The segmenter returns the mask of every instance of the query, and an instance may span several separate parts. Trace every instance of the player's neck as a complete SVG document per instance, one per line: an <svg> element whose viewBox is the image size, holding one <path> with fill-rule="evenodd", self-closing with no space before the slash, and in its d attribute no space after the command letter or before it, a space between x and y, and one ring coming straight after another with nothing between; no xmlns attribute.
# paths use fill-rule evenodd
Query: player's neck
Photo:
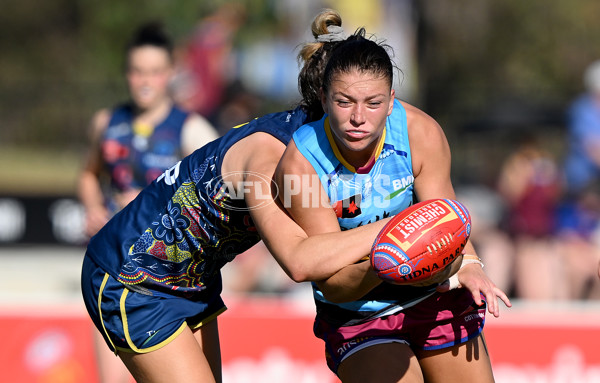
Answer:
<svg viewBox="0 0 600 383"><path fill-rule="evenodd" d="M159 124L165 120L172 107L172 102L168 99L164 100L154 106L146 109L136 108L136 115L135 120L143 123L155 126Z"/></svg>

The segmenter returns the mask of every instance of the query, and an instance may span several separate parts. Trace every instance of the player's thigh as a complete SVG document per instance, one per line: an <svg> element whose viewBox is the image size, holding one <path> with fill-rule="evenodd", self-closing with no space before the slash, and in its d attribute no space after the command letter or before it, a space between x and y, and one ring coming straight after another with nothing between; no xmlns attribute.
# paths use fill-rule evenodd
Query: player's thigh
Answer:
<svg viewBox="0 0 600 383"><path fill-rule="evenodd" d="M193 330L194 336L202 349L205 356L210 366L214 376L217 382L220 382L222 378L222 370L220 346L218 327L218 319L216 318Z"/></svg>
<svg viewBox="0 0 600 383"><path fill-rule="evenodd" d="M146 353L131 353L120 351L119 355L136 380L137 382L152 383L176 383L180 382L191 383L215 383L215 379L210 366L197 339L187 325L182 332L173 340L162 348Z"/></svg>
<svg viewBox="0 0 600 383"><path fill-rule="evenodd" d="M494 382L489 356L483 335L479 335L465 343L452 347L439 350L429 351L416 351L424 378L429 383L489 383Z"/></svg>
<svg viewBox="0 0 600 383"><path fill-rule="evenodd" d="M424 380L416 357L408 345L394 342L374 345L358 351L347 357L340 365L338 371L338 375L343 383L393 383L397 382L410 383L422 383Z"/></svg>

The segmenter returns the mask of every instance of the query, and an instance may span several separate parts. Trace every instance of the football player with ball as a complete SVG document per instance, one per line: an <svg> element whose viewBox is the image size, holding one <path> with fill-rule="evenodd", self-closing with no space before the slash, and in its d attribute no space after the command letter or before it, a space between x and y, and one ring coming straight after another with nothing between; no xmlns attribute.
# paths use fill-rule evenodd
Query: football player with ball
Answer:
<svg viewBox="0 0 600 383"><path fill-rule="evenodd" d="M364 261L346 267L328 279L313 283L317 315L314 328L316 336L324 340L328 366L344 382L494 382L491 364L482 332L486 312L499 316L499 301L511 306L509 299L485 274L472 246L468 241L468 212L456 200L450 177L450 149L441 127L429 116L417 108L397 99L392 88L393 66L386 46L365 37L363 28L336 46L326 67L321 92L321 102L326 115L320 120L306 124L296 131L278 166L276 178L283 196L282 201L292 217L310 236L355 228L411 209L403 226L390 234L397 239L395 251L391 246L379 250L398 254L411 232L424 233L427 226L431 241L428 251L417 252L415 246L424 245L418 240L405 251L410 257L417 257L412 253L444 253L438 263L405 275L406 281L393 276L385 282L374 273L370 262ZM449 219L457 220L450 230L442 225ZM420 201L421 205L411 208L414 201ZM423 273L432 275L423 279Z"/></svg>

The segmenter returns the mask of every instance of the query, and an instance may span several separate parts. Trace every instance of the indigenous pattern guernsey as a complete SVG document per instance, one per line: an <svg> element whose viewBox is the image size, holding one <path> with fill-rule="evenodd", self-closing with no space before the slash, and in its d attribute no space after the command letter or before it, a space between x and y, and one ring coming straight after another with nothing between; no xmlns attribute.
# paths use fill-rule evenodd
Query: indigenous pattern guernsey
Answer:
<svg viewBox="0 0 600 383"><path fill-rule="evenodd" d="M317 173L335 211L342 230L350 229L394 215L411 205L414 197L413 188L414 179L407 130L406 111L399 101L395 99L392 113L387 119L385 128L374 158L365 168L355 169L341 155L333 139L327 116L320 120L303 126L294 133L293 139L300 152L311 164ZM412 286L400 286L383 283L359 300L347 303L337 304L327 301L313 282L313 290L319 316L331 323L339 325L352 325L368 319L391 314L416 303L433 293L434 288L416 288Z"/></svg>
<svg viewBox="0 0 600 383"><path fill-rule="evenodd" d="M105 271L132 290L148 294L169 296L174 295L188 297L195 292L202 291L206 285L218 281L221 267L258 242L260 238L251 220L243 196L231 195L221 172L223 157L232 145L252 133L263 132L270 134L285 144L289 142L293 131L306 122L307 115L299 108L292 111L268 115L231 129L227 134L199 149L167 170L149 185L136 199L120 212L89 242L88 255ZM120 252L118 257L106 255L116 249Z"/></svg>

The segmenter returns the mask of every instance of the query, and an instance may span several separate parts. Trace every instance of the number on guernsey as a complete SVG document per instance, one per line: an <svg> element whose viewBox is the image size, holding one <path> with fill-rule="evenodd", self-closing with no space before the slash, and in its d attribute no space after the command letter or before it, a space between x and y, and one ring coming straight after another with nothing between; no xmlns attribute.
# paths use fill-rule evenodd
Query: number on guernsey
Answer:
<svg viewBox="0 0 600 383"><path fill-rule="evenodd" d="M157 182L159 182L164 178L165 183L168 185L173 185L179 175L179 170L181 162L182 161L179 161L172 167L168 169L161 175L157 178Z"/></svg>

